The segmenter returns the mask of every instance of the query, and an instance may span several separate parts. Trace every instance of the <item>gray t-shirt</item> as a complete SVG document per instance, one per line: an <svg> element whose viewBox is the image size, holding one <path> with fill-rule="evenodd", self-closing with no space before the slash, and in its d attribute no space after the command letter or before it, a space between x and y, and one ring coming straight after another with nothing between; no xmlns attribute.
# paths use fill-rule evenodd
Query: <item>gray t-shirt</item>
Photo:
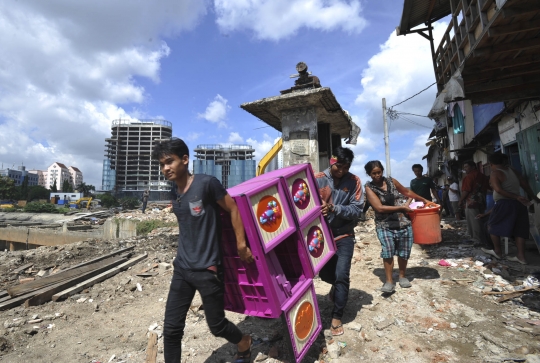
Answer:
<svg viewBox="0 0 540 363"><path fill-rule="evenodd" d="M187 192L179 197L180 204L177 200L176 188L172 190L173 202L173 210L177 218L180 230L177 254L174 265L187 270L205 270L211 266L218 266L222 264L222 257L220 244L221 240L221 228L220 209L217 202L225 197L227 191L215 177L202 174L196 174Z"/></svg>

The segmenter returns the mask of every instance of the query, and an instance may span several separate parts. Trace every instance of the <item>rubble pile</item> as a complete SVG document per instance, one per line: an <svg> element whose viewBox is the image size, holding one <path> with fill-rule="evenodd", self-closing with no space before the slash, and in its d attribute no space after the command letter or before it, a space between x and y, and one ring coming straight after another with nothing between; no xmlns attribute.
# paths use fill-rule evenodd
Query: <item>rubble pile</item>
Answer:
<svg viewBox="0 0 540 363"><path fill-rule="evenodd" d="M537 251L530 251L532 264L524 266L505 260L494 260L478 248L465 243L464 223L443 221L443 243L428 246L414 245L408 268L408 276L414 286L408 289L397 288L395 293L385 296L378 290L384 282L384 271L373 219L368 219L355 228L356 245L351 272L351 287L349 300L343 319L345 334L333 337L329 329L333 305L326 297L331 287L316 277L315 285L324 331L318 338L303 362L530 362L540 362L540 311L537 272L539 268ZM157 355L157 362L163 362L163 315L172 272L172 261L176 253L179 227L161 227L144 236L113 240L91 239L59 247L44 247L28 251L0 252L0 292L18 285L25 279L39 280L82 263L124 248L133 248L133 255L148 253L146 259L115 275L80 291L62 301L53 301L37 306L18 306L0 312L0 362L120 362L129 363L146 361L147 353ZM183 362L231 362L236 347L211 335L204 318L205 311L198 293L188 314L183 342ZM287 332L280 319L263 319L227 312L227 318L237 324L241 330L252 335L253 343L252 361L268 363L293 362L293 356L289 353ZM174 213L147 209L146 215L138 211L122 211L115 217L141 220L163 219L175 221Z"/></svg>

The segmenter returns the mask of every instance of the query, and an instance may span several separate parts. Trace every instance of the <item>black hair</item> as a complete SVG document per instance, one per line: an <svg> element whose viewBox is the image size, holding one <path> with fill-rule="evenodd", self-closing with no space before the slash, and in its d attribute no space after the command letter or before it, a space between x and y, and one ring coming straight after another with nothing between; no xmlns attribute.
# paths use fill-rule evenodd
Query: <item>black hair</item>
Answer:
<svg viewBox="0 0 540 363"><path fill-rule="evenodd" d="M416 169L414 168L418 168L422 171L421 172L423 171L423 166L420 164L415 164L413 165L412 166L412 170Z"/></svg>
<svg viewBox="0 0 540 363"><path fill-rule="evenodd" d="M352 162L354 158L354 154L352 150L348 148L345 148L341 146L339 146L334 149L333 154L334 155L331 155L336 157L338 162L344 164L352 164Z"/></svg>
<svg viewBox="0 0 540 363"><path fill-rule="evenodd" d="M504 165L508 163L508 156L499 152L498 152L488 156L488 162L495 165Z"/></svg>
<svg viewBox="0 0 540 363"><path fill-rule="evenodd" d="M185 155L189 156L189 151L188 147L185 142L181 139L174 137L166 140L158 141L154 147L151 155L152 159L157 160L165 156L176 155L181 158Z"/></svg>
<svg viewBox="0 0 540 363"><path fill-rule="evenodd" d="M378 167L381 168L382 171L384 171L384 168L382 164L379 160L374 160L366 163L364 167L365 170L367 175L369 176L374 168Z"/></svg>
<svg viewBox="0 0 540 363"><path fill-rule="evenodd" d="M464 162L463 165L468 165L472 168L476 168L477 167L475 162L472 160L468 160Z"/></svg>

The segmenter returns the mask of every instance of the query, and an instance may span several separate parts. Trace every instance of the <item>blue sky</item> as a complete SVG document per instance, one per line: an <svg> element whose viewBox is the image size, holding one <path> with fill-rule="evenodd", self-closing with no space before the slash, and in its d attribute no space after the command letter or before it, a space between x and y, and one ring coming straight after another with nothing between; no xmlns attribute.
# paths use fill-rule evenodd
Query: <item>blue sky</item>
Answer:
<svg viewBox="0 0 540 363"><path fill-rule="evenodd" d="M270 1L240 0L165 0L150 2L123 0L112 2L103 0L75 2L68 0L51 0L45 5L39 0L18 1L10 0L0 3L0 46L4 51L0 63L0 162L9 167L23 163L29 168L44 169L55 161L80 167L87 183L100 187L104 139L110 135L110 122L117 118L163 118L173 123L173 134L186 140L191 149L201 144L247 143L255 146L257 158L263 157L280 134L240 108L240 104L275 95L294 84L288 76L294 73L296 62L305 61L324 87L330 87L343 108L348 110L362 130L359 142L353 149L357 157L352 169L364 180L363 166L366 161L376 159L385 160L382 121L381 98L386 97L389 106L401 101L434 82L428 41L417 35L395 37L403 5L403 0L274 0ZM433 123L429 119L410 116L410 120L420 123L423 127L399 119L391 123L390 135L393 176L407 184L413 175L409 168L427 153L425 143ZM426 115L433 104L436 89L432 88L398 107L400 111ZM435 36L441 35L447 25L440 23L435 25Z"/></svg>

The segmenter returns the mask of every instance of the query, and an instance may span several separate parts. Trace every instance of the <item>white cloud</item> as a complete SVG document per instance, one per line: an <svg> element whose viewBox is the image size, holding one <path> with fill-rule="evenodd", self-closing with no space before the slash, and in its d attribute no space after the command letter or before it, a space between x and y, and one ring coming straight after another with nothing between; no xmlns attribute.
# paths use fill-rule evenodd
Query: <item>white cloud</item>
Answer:
<svg viewBox="0 0 540 363"><path fill-rule="evenodd" d="M239 144L244 142L244 140L240 135L238 132L231 132L228 139L228 142L232 144Z"/></svg>
<svg viewBox="0 0 540 363"><path fill-rule="evenodd" d="M339 29L349 33L360 33L368 23L361 15L362 7L359 0L258 0L214 0L214 5L217 16L216 22L224 33L240 30L250 30L254 32L257 38L276 41L294 35L301 28L307 28L325 31L337 30Z"/></svg>
<svg viewBox="0 0 540 363"><path fill-rule="evenodd" d="M210 103L207 107L204 113L199 113L198 117L206 120L213 123L217 124L219 128L223 128L227 126L224 121L227 117L227 113L231 108L228 104L227 106L228 100L218 94Z"/></svg>
<svg viewBox="0 0 540 363"><path fill-rule="evenodd" d="M102 0L74 3L68 0L52 0L45 3L41 1L0 2L0 48L3 52L0 61L0 162L18 165L22 162L29 168L44 169L55 161L80 167L88 183L100 186L104 143L104 138L110 135L110 121L116 118L130 118L129 114L119 105L125 103L142 103L146 100L145 89L134 80L139 76L159 83L160 61L171 52L166 43L159 40L160 36L172 36L183 30L192 29L202 15L206 13L207 1L193 0L171 0L154 3L123 0L113 2ZM118 21L119 14L126 20Z"/></svg>
<svg viewBox="0 0 540 363"><path fill-rule="evenodd" d="M365 111L366 118L362 130L369 128L372 132L383 133L382 110L382 98L386 98L388 107L400 102L413 95L434 82L435 80L429 43L425 38L415 34L397 37L393 31L388 39L380 48L380 52L373 56L368 62L368 68L363 70L361 82L363 90L356 100L356 104L362 107ZM433 103L437 89L435 85L428 90L401 105L395 107L395 109L404 112L422 115L427 115ZM393 121L388 120L391 124L390 131L415 129L424 132L426 129L402 119ZM435 44L438 44L441 37L447 27L446 23L440 22L434 24L434 32ZM408 120L433 128L433 121L426 118L404 115Z"/></svg>
<svg viewBox="0 0 540 363"><path fill-rule="evenodd" d="M273 139L267 134L263 134L263 140L256 140L249 137L246 141L247 144L252 146L255 150L254 154L257 162L259 162L270 150L279 139L279 137Z"/></svg>
<svg viewBox="0 0 540 363"><path fill-rule="evenodd" d="M203 133L189 132L186 138L186 141L196 141L202 134Z"/></svg>

